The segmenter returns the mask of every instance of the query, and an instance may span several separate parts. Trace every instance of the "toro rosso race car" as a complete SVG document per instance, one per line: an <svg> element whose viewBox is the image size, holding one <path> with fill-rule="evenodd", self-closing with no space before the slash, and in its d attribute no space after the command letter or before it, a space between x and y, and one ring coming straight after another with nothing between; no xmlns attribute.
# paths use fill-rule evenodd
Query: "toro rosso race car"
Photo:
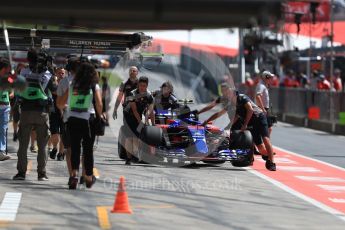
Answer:
<svg viewBox="0 0 345 230"><path fill-rule="evenodd" d="M220 164L229 161L236 167L244 167L252 165L253 161L253 143L251 133L248 131L241 132L237 131L232 132L229 137L224 130L211 124L205 126L199 121L198 116L195 111L191 111L188 104L193 102L184 100L182 105L179 109L171 110L155 110L155 126L145 126L142 131L140 136L141 142L139 149L139 159L150 163L165 164L174 164L181 166L191 164L200 161L211 164ZM119 146L119 158L126 159L126 151L121 143L124 137L120 129Z"/></svg>

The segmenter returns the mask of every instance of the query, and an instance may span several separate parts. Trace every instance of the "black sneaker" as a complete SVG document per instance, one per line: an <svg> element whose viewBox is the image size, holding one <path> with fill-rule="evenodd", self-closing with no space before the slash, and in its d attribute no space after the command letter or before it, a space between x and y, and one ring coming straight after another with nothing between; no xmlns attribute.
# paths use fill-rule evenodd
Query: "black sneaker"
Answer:
<svg viewBox="0 0 345 230"><path fill-rule="evenodd" d="M266 169L268 169L270 171L276 171L276 164L269 160L267 160L265 164Z"/></svg>
<svg viewBox="0 0 345 230"><path fill-rule="evenodd" d="M70 177L69 180L70 184L69 182L69 189L71 190L75 190L77 188L78 182L78 178L76 177Z"/></svg>
<svg viewBox="0 0 345 230"><path fill-rule="evenodd" d="M96 178L93 174L92 177L91 181L89 181L85 180L85 183L87 188L91 188L96 182Z"/></svg>
<svg viewBox="0 0 345 230"><path fill-rule="evenodd" d="M69 177L69 179L67 185L71 185L73 177Z"/></svg>
<svg viewBox="0 0 345 230"><path fill-rule="evenodd" d="M131 159L127 159L125 163L125 165L131 165Z"/></svg>
<svg viewBox="0 0 345 230"><path fill-rule="evenodd" d="M24 174L26 173L17 173L13 178L13 180L25 180L26 175Z"/></svg>
<svg viewBox="0 0 345 230"><path fill-rule="evenodd" d="M58 153L57 156L57 161L63 161L64 159L64 153Z"/></svg>
<svg viewBox="0 0 345 230"><path fill-rule="evenodd" d="M54 148L50 151L49 155L50 153L50 158L53 159L55 159L56 158L57 150L58 149Z"/></svg>
<svg viewBox="0 0 345 230"><path fill-rule="evenodd" d="M49 179L46 175L45 173L41 173L43 174L38 174L38 181L48 181Z"/></svg>
<svg viewBox="0 0 345 230"><path fill-rule="evenodd" d="M84 176L81 176L79 180L79 184L84 184L85 182Z"/></svg>
<svg viewBox="0 0 345 230"><path fill-rule="evenodd" d="M19 134L15 133L13 135L13 142L16 142L18 139L18 135Z"/></svg>
<svg viewBox="0 0 345 230"><path fill-rule="evenodd" d="M254 149L254 155L261 155L261 154L258 150Z"/></svg>
<svg viewBox="0 0 345 230"><path fill-rule="evenodd" d="M268 156L266 155L262 155L262 159L266 161L268 160Z"/></svg>

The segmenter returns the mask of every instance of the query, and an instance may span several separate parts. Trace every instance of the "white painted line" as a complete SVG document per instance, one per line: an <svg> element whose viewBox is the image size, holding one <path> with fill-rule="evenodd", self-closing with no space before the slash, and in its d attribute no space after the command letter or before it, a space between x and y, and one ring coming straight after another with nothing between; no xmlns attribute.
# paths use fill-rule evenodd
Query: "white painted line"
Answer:
<svg viewBox="0 0 345 230"><path fill-rule="evenodd" d="M318 184L317 186L327 191L332 192L339 193L341 192L345 192L345 186L331 185L326 185Z"/></svg>
<svg viewBox="0 0 345 230"><path fill-rule="evenodd" d="M296 172L320 172L320 170L312 167L304 167L288 166L283 166L279 165L279 170L285 171Z"/></svg>
<svg viewBox="0 0 345 230"><path fill-rule="evenodd" d="M6 192L6 193L0 207L0 221L14 221L16 217L21 199L22 195L22 193L20 193Z"/></svg>
<svg viewBox="0 0 345 230"><path fill-rule="evenodd" d="M290 151L276 146L273 147L281 151L284 151L289 154L301 157L302 158L310 160L326 165L340 170L345 171L345 168L340 167L326 162L324 162L320 160L314 159L310 157L309 157L296 153Z"/></svg>
<svg viewBox="0 0 345 230"><path fill-rule="evenodd" d="M329 200L335 203L345 203L345 199L339 198L329 198Z"/></svg>
<svg viewBox="0 0 345 230"><path fill-rule="evenodd" d="M345 179L340 178L336 177L325 177L309 176L294 176L297 178L305 181L309 181L326 182L345 182Z"/></svg>
<svg viewBox="0 0 345 230"><path fill-rule="evenodd" d="M280 164L287 164L298 165L299 163L290 159L286 158L289 156L285 156L283 157L274 157L274 159L275 163ZM261 156L256 156L255 159L256 161L265 162L267 161L263 160Z"/></svg>
<svg viewBox="0 0 345 230"><path fill-rule="evenodd" d="M298 164L298 162L292 160L284 157L274 157L274 159L275 163L279 163L280 165L280 163L289 164Z"/></svg>
<svg viewBox="0 0 345 230"><path fill-rule="evenodd" d="M303 194L283 184L282 183L270 178L263 174L257 171L250 168L247 168L249 172L269 182L278 187L295 196L329 213L339 218L344 221L345 221L345 215L341 212L326 205Z"/></svg>

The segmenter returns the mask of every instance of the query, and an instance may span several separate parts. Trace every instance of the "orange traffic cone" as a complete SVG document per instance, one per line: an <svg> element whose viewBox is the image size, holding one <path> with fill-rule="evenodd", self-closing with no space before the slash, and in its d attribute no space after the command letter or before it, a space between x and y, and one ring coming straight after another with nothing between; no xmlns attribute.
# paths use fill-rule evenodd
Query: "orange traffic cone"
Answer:
<svg viewBox="0 0 345 230"><path fill-rule="evenodd" d="M118 191L117 192L116 197L113 208L111 212L112 213L125 213L132 214L132 211L129 205L128 198L125 188L125 179L122 175L120 178L120 183L118 187Z"/></svg>

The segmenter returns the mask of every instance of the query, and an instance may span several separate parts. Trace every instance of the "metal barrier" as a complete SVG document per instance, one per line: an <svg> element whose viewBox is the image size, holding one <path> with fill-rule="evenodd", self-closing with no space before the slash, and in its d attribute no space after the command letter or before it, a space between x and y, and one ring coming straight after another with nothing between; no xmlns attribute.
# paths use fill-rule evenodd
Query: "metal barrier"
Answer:
<svg viewBox="0 0 345 230"><path fill-rule="evenodd" d="M293 115L295 116L308 118L308 109L311 107L320 107L320 120L339 122L339 112L345 112L345 92L334 92L313 90L294 88L270 88L270 97L272 105L273 112L277 114ZM333 101L333 106L330 105Z"/></svg>

